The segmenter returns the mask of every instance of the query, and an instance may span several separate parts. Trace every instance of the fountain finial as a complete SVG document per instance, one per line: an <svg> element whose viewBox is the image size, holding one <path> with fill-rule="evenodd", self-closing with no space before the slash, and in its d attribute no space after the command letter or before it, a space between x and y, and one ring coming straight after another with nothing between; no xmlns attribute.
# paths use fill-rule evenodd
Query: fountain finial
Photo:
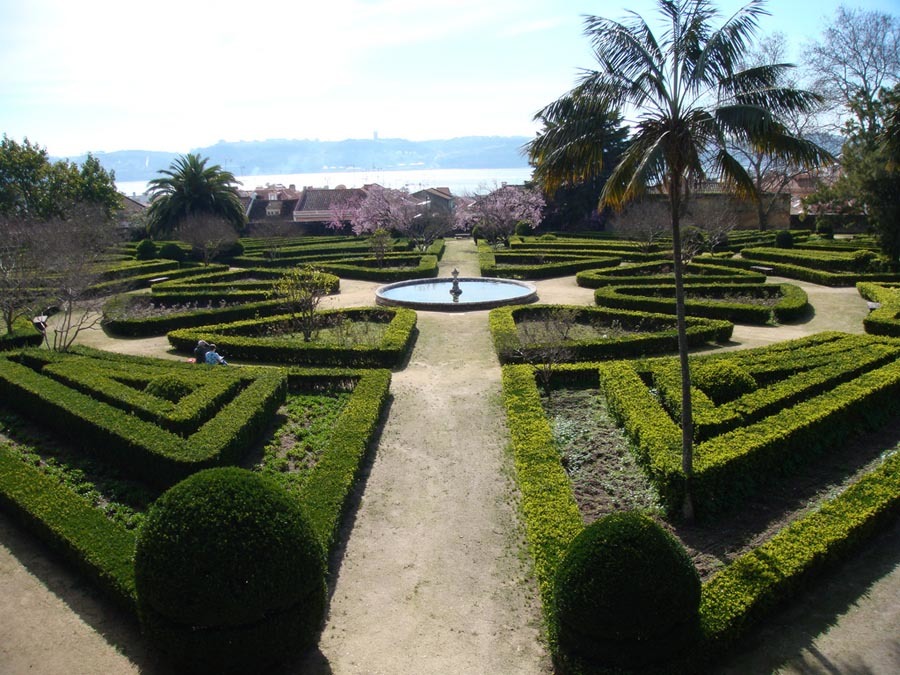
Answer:
<svg viewBox="0 0 900 675"><path fill-rule="evenodd" d="M453 279L451 285L450 293L453 299L453 302L458 302L459 297L463 291L459 287L459 280L458 282L459 271L454 267L452 274Z"/></svg>

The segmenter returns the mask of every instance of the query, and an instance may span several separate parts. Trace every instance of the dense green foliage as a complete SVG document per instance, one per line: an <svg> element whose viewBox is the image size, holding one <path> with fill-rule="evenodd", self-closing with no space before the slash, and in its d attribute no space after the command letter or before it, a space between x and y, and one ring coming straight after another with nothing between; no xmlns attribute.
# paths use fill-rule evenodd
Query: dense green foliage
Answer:
<svg viewBox="0 0 900 675"><path fill-rule="evenodd" d="M138 537L135 552L135 578L139 612L145 634L181 668L206 672L244 672L261 669L313 645L323 618L326 600L324 551L299 502L269 477L232 467L200 471L171 488L155 502Z"/></svg>
<svg viewBox="0 0 900 675"><path fill-rule="evenodd" d="M156 237L167 235L174 231L183 220L192 214L217 216L238 230L245 225L246 219L236 188L237 182L233 175L218 165L207 166L207 159L190 153L176 159L168 169L160 171L161 176L149 181L149 191L152 201L148 212L149 230Z"/></svg>
<svg viewBox="0 0 900 675"><path fill-rule="evenodd" d="M861 296L867 300L876 303L880 306L872 310L864 320L864 326L867 333L886 336L900 337L900 286L896 285L892 286L861 282L856 285Z"/></svg>
<svg viewBox="0 0 900 675"><path fill-rule="evenodd" d="M51 162L46 150L26 139L20 144L4 135L0 147L0 215L38 220L47 220L66 216L70 209L80 204L88 204L98 206L107 217L111 217L121 206L121 197L116 189L114 173L103 169L96 157L89 154L81 167L64 160Z"/></svg>
<svg viewBox="0 0 900 675"><path fill-rule="evenodd" d="M559 658L567 672L589 672L594 668L625 668L631 671L649 666L666 667L669 672L677 672L676 662L686 652L693 649L699 633L700 578L689 557L679 542L648 516L632 511L611 514L589 525L573 541L555 573L551 631L555 632Z"/></svg>

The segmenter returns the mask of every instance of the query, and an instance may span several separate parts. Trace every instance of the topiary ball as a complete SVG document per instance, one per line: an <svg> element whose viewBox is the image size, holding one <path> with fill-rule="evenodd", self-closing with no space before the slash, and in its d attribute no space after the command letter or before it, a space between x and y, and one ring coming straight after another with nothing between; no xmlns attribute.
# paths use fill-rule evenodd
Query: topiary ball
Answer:
<svg viewBox="0 0 900 675"><path fill-rule="evenodd" d="M161 246L158 253L158 258L165 259L181 262L186 259L186 253L178 244L171 242L167 242Z"/></svg>
<svg viewBox="0 0 900 675"><path fill-rule="evenodd" d="M699 364L692 369L691 383L700 389L717 405L731 401L756 389L758 385L754 377L744 368L730 360L715 360Z"/></svg>
<svg viewBox="0 0 900 675"><path fill-rule="evenodd" d="M165 374L151 379L144 388L145 393L173 402L177 402L186 395L192 392L194 388L192 384L176 374Z"/></svg>
<svg viewBox="0 0 900 675"><path fill-rule="evenodd" d="M138 536L135 555L135 577L139 614L145 635L179 668L195 672L256 672L313 645L323 618L326 599L325 560L321 546L298 501L271 479L237 467L203 470L172 487L154 503Z"/></svg>
<svg viewBox="0 0 900 675"><path fill-rule="evenodd" d="M573 541L557 570L554 580L554 600L551 611L551 628L557 641L559 661L565 670L590 671L606 668L636 670L665 663L672 664L697 635L701 584L696 570L680 543L649 517L636 512L621 512L604 517L584 529Z"/></svg>
<svg viewBox="0 0 900 675"><path fill-rule="evenodd" d="M793 234L787 230L780 230L775 232L775 244L777 248L782 248L786 249L793 248Z"/></svg>
<svg viewBox="0 0 900 675"><path fill-rule="evenodd" d="M157 248L155 243L151 240L145 238L138 243L135 250L135 256L136 260L151 260L155 258L157 253Z"/></svg>

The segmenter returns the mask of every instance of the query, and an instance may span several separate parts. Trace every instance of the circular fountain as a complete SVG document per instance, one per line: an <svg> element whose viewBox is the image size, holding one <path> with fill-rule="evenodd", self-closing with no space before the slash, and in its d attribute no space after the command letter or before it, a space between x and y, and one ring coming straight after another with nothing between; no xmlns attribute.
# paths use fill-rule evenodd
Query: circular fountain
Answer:
<svg viewBox="0 0 900 675"><path fill-rule="evenodd" d="M504 305L529 303L537 300L536 288L531 284L515 280L474 277L459 277L459 271L454 268L452 279L445 278L412 280L385 285L376 289L376 304L381 305L398 306L428 311L471 311L489 309Z"/></svg>

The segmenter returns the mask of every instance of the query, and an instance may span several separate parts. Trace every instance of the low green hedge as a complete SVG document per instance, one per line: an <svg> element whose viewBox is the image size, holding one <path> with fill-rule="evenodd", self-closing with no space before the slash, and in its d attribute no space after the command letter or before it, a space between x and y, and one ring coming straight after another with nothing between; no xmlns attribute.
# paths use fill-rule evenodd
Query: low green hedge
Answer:
<svg viewBox="0 0 900 675"><path fill-rule="evenodd" d="M200 326L252 319L256 317L265 317L283 313L283 302L270 300L248 303L238 303L216 308L200 308L169 314L136 318L116 318L117 312L115 304L138 296L124 296L110 301L104 308L103 329L110 335L122 337L143 337L163 335L172 330L183 328L194 328Z"/></svg>
<svg viewBox="0 0 900 675"><path fill-rule="evenodd" d="M653 285L674 284L674 276L671 262L657 261L655 262L631 264L608 270L588 270L580 272L576 275L576 282L580 287L593 288L626 283L630 285ZM765 283L766 276L761 273L743 269L712 264L705 262L690 262L685 267L684 283Z"/></svg>
<svg viewBox="0 0 900 675"><path fill-rule="evenodd" d="M20 317L13 321L13 332L0 334L0 352L9 350L18 349L31 346L35 347L41 345L43 341L43 334L39 332L28 318L24 317Z"/></svg>
<svg viewBox="0 0 900 675"><path fill-rule="evenodd" d="M900 506L900 453L894 452L876 469L807 516L790 525L760 547L743 555L702 585L700 615L704 641L697 648L697 661L710 663L776 609L811 586L818 574L850 556L874 533L892 521ZM552 576L571 542L584 526L553 441L552 432L541 404L532 366L519 365L503 367L503 390L516 464L516 479L522 493L526 532L546 618L552 606ZM597 364L561 366L564 378L591 386L597 375ZM839 344L839 333L798 341L801 345ZM660 458L659 472L680 470L680 438L675 438L676 459L667 470L668 459ZM790 356L798 349L786 342L776 350ZM658 430L650 423L641 426L644 433L651 436ZM619 362L603 364L603 368L624 368L629 364ZM629 386L628 370L623 371L626 376L619 386ZM634 386L648 390L638 377ZM664 433L657 443L667 444ZM633 423L641 423L639 414ZM558 645L550 644L553 653Z"/></svg>
<svg viewBox="0 0 900 675"><path fill-rule="evenodd" d="M685 285L685 310L688 315L727 320L737 323L764 324L774 321L789 321L801 318L808 309L808 299L805 291L793 284L689 284ZM594 294L596 304L606 307L673 314L675 313L674 285L665 285L656 287L619 285L599 287ZM772 307L736 302L719 302L705 299L711 297L722 297L728 294L751 295L762 298L780 296L780 300Z"/></svg>
<svg viewBox="0 0 900 675"><path fill-rule="evenodd" d="M127 610L134 611L136 603L133 562L135 534L112 521L83 498L53 478L26 464L15 454L0 445L0 504L5 512L11 515L89 578L109 598Z"/></svg>
<svg viewBox="0 0 900 675"><path fill-rule="evenodd" d="M388 254L380 266L376 258L368 257L350 260L317 263L318 268L344 278L389 283L397 281L435 277L438 273L438 256L430 254L408 254Z"/></svg>
<svg viewBox="0 0 900 675"><path fill-rule="evenodd" d="M900 509L900 453L895 452L884 459L882 465L824 504L817 510L790 525L761 546L741 556L704 584L701 597L701 624L710 657L722 652L778 608L809 588L816 576L846 559L874 534L892 522Z"/></svg>
<svg viewBox="0 0 900 675"><path fill-rule="evenodd" d="M135 534L110 520L81 497L37 469L27 465L0 443L0 505L83 572L116 602L130 611L135 611L134 567ZM389 395L390 372L385 370L314 369L271 369L272 376L287 382L290 387L320 391L334 388L352 391L350 399L335 424L330 445L305 483L299 499L326 550L332 550L336 544L341 519L369 448L373 441ZM209 370L155 359L103 353L81 348L82 355L95 355L98 362L141 368L156 364L158 372ZM33 365L63 362L69 357L29 351ZM269 423L275 411L270 411L265 421Z"/></svg>
<svg viewBox="0 0 900 675"><path fill-rule="evenodd" d="M229 358L286 365L373 367L393 367L402 362L411 344L416 322L416 312L403 308L347 308L320 312L321 317L343 316L351 320L371 320L389 323L388 328L380 344L374 347L364 346L339 346L304 341L295 337L265 336L268 330L281 328L291 318L286 315L170 331L167 339L175 349L186 353L192 351L200 338L212 342Z"/></svg>
<svg viewBox="0 0 900 675"><path fill-rule="evenodd" d="M863 321L866 333L896 337L900 337L900 285L891 286L866 282L857 283L857 289L860 295L868 301L879 303L880 307L872 310Z"/></svg>
<svg viewBox="0 0 900 675"><path fill-rule="evenodd" d="M0 392L9 406L24 416L39 420L66 440L118 466L126 475L139 477L162 487L170 485L199 469L236 462L257 438L284 399L286 387L283 373L270 369L241 369L232 373L206 372L208 377L237 377L243 381L243 389L219 408L218 413L186 438L140 418L129 410L116 407L47 376L40 365L46 357L39 352L12 353L0 361ZM85 373L102 366L98 363L90 364L80 356L56 355L53 363L80 359ZM181 365L197 369L186 364L170 364L173 369Z"/></svg>
<svg viewBox="0 0 900 675"><path fill-rule="evenodd" d="M322 385L323 381L335 387L350 379L354 380L353 394L336 422L329 450L321 457L304 485L301 497L305 511L326 550L332 550L336 542L342 517L352 490L359 478L365 456L374 439L389 396L390 371L383 369L359 371L314 371L291 368L288 372L289 387Z"/></svg>
<svg viewBox="0 0 900 675"><path fill-rule="evenodd" d="M504 306L490 311L489 320L494 346L501 363L520 362L524 360L533 362L541 360L546 344L527 347L521 344L516 324L529 318L540 318L557 309L577 310L578 314L575 320L579 323L590 323L594 321L617 322L625 328L643 332L609 339L599 338L592 340L574 340L566 344L566 350L571 356L570 361L593 361L607 359L625 358L677 351L677 330L674 317L664 314L574 306L547 305ZM687 319L687 334L690 347L697 347L711 341L726 342L730 339L734 325L727 321L691 317Z"/></svg>
<svg viewBox="0 0 900 675"><path fill-rule="evenodd" d="M481 267L481 276L520 279L542 279L570 275L586 269L609 268L617 267L621 262L621 257L607 257L579 255L564 255L546 251L522 253L512 253L495 251L493 255L494 261L493 266Z"/></svg>
<svg viewBox="0 0 900 675"><path fill-rule="evenodd" d="M770 262L801 266L828 272L865 272L877 257L875 252L868 250L859 250L850 252L838 251L768 248L745 248L741 250L742 258L753 261L766 263Z"/></svg>
<svg viewBox="0 0 900 675"><path fill-rule="evenodd" d="M694 505L701 514L734 507L774 476L787 474L811 455L831 449L855 432L871 428L900 408L900 361L896 361L898 345L888 342L881 344L866 336L831 334L821 344L827 348L803 365L805 345L815 348L816 341L801 340L776 346L718 356L692 357L692 366L723 358L745 367L756 356L764 363L759 375L750 367L746 368L763 386L717 408L699 389L691 388L699 442L694 445ZM681 430L675 420L680 418L680 379L674 359L642 363L618 362L599 365L600 387L615 418L633 441L637 459L656 487L667 509L675 513L683 500L684 480L681 470ZM785 370L774 382L764 366L769 352L796 363L797 373L790 377Z"/></svg>
<svg viewBox="0 0 900 675"><path fill-rule="evenodd" d="M569 478L562 465L549 422L545 416L536 384L533 367L528 365L507 365L502 368L503 395L515 466L516 481L521 493L521 505L529 549L546 619L553 604L553 580L556 570L571 542L583 528L583 521L571 489Z"/></svg>

